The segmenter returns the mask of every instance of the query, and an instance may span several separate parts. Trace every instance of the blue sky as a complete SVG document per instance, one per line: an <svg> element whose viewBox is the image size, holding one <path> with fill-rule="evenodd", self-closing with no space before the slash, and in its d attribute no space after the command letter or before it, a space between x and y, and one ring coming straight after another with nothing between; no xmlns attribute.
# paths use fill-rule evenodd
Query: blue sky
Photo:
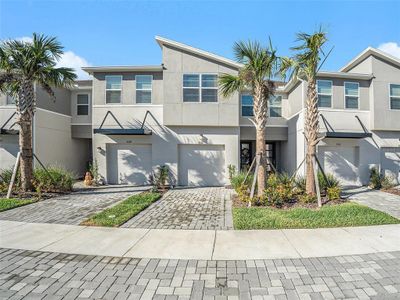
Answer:
<svg viewBox="0 0 400 300"><path fill-rule="evenodd" d="M134 65L161 64L161 51L153 38L156 34L185 43L232 59L232 46L234 41L252 39L267 43L269 35L281 55L290 55L289 48L295 44L295 33L299 31L312 32L322 24L328 33L329 41L326 48L335 47L323 70L336 70L368 46L379 47L400 57L400 1L271 1L73 1L40 1L0 0L0 39L27 37L36 32L57 36L68 52L61 63L74 67L81 64L100 65Z"/></svg>

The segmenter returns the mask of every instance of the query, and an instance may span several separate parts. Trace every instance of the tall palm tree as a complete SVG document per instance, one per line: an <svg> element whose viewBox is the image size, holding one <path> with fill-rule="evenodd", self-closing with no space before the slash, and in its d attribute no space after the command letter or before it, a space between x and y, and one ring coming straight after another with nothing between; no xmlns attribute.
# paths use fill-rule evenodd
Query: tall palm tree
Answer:
<svg viewBox="0 0 400 300"><path fill-rule="evenodd" d="M11 94L15 99L17 118L17 123L20 127L19 140L19 144L21 156L20 170L21 178L21 187L23 191L28 191L32 189L33 169L32 130L32 122L35 111L36 104L35 97L35 85L40 85L51 97L55 98L52 87L63 87L72 85L76 77L72 69L63 67L57 68L56 64L63 53L63 48L55 37L49 37L34 33L32 42L25 42L17 40L8 40L0 43L0 92Z"/></svg>
<svg viewBox="0 0 400 300"><path fill-rule="evenodd" d="M264 47L257 41L240 42L235 43L233 48L236 59L244 66L239 70L238 75L226 74L222 74L219 79L219 84L222 95L226 97L236 92L249 90L253 97L253 107L254 121L256 129L256 153L260 158L260 164L257 176L257 185L258 183L257 196L260 197L263 195L265 187L265 176L266 172L265 163L265 131L268 114L268 99L275 93L275 84L273 79L279 69L279 58L276 54L276 50L272 49L271 42L269 47Z"/></svg>
<svg viewBox="0 0 400 300"><path fill-rule="evenodd" d="M327 41L327 34L321 29L312 34L300 33L297 34L297 42L300 42L300 45L290 48L297 52L292 58L283 58L281 66L283 73L289 69L292 70L292 77L299 78L307 82L307 97L305 111L305 137L307 145L306 152L306 192L311 195L316 195L315 179L313 165L313 159L316 154L316 146L321 139L318 135L319 131L319 119L318 100L316 80L318 71L329 54L325 55L323 50L323 46Z"/></svg>

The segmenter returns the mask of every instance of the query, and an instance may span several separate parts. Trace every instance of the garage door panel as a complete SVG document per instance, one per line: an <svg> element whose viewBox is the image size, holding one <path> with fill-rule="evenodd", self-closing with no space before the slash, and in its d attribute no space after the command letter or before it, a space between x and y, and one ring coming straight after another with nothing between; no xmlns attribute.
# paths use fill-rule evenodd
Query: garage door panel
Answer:
<svg viewBox="0 0 400 300"><path fill-rule="evenodd" d="M225 174L225 153L224 146L220 145L179 145L179 165L178 167L179 185L197 186L221 186L225 184L226 177Z"/></svg>
<svg viewBox="0 0 400 300"><path fill-rule="evenodd" d="M3 136L0 142L0 170L12 168L15 163L17 154L19 150L18 137L19 136Z"/></svg>
<svg viewBox="0 0 400 300"><path fill-rule="evenodd" d="M318 148L318 157L325 172L333 175L338 178L342 186L356 185L360 185L358 165L359 165L359 154L358 147L330 147L324 146Z"/></svg>
<svg viewBox="0 0 400 300"><path fill-rule="evenodd" d="M152 170L152 164L151 145L124 145L119 144L115 145L111 145L107 162L108 178L109 183L114 184L121 184L144 185L149 184L149 180Z"/></svg>
<svg viewBox="0 0 400 300"><path fill-rule="evenodd" d="M382 172L387 176L388 176L397 181L397 183L400 183L400 147L394 147L392 148L383 148L381 154L381 164Z"/></svg>

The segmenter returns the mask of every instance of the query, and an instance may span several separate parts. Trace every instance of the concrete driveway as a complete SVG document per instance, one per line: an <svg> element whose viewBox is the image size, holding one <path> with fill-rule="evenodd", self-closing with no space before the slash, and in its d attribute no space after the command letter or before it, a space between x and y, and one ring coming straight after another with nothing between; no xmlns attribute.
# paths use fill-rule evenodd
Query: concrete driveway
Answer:
<svg viewBox="0 0 400 300"><path fill-rule="evenodd" d="M52 223L78 225L90 215L100 211L132 195L148 189L148 187L116 186L105 186L91 189L81 189L69 194L56 197L6 211L0 213L0 220L4 220L35 223Z"/></svg>

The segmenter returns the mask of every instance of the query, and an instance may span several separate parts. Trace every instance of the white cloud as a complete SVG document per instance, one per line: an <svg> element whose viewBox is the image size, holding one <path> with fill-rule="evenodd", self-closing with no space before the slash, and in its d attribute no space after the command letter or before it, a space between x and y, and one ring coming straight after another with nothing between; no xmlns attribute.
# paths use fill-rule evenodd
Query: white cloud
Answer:
<svg viewBox="0 0 400 300"><path fill-rule="evenodd" d="M61 57L57 64L57 67L69 67L74 69L78 77L78 79L90 79L90 75L85 72L81 69L81 67L88 66L90 65L87 60L71 51L65 51L63 55ZM23 37L19 37L15 39L24 42L31 43L32 41L32 37L25 36Z"/></svg>
<svg viewBox="0 0 400 300"><path fill-rule="evenodd" d="M90 66L90 65L87 60L71 51L66 51L58 62L56 67L69 67L74 69L78 77L78 79L90 79L90 78L89 74L82 70L81 69L81 68L86 66Z"/></svg>
<svg viewBox="0 0 400 300"><path fill-rule="evenodd" d="M399 44L395 42L386 42L388 43L384 43L380 45L379 45L378 49L387 53L398 58L400 58L400 44Z"/></svg>

